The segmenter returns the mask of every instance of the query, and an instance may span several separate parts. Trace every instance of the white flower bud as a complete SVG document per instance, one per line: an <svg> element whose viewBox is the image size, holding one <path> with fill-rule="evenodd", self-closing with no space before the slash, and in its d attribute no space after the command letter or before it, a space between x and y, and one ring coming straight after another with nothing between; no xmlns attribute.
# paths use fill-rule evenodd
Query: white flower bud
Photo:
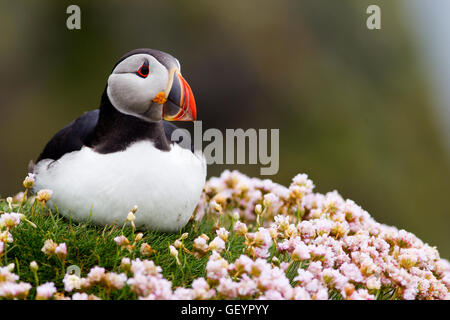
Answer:
<svg viewBox="0 0 450 320"><path fill-rule="evenodd" d="M183 240L187 238L189 234L187 233L183 233L180 238L180 240Z"/></svg>
<svg viewBox="0 0 450 320"><path fill-rule="evenodd" d="M36 261L32 261L30 264L30 269L34 272L36 272L38 269L39 268L37 263Z"/></svg>
<svg viewBox="0 0 450 320"><path fill-rule="evenodd" d="M143 233L138 233L135 238L136 243L137 242L143 239L143 235L144 237Z"/></svg>
<svg viewBox="0 0 450 320"><path fill-rule="evenodd" d="M37 196L37 201L46 203L47 202L49 201L53 193L53 191L48 189L45 189L38 191Z"/></svg>
<svg viewBox="0 0 450 320"><path fill-rule="evenodd" d="M133 212L129 212L127 216L127 219L126 220L130 222L136 221L135 220L136 218L134 213Z"/></svg>
<svg viewBox="0 0 450 320"><path fill-rule="evenodd" d="M183 243L179 240L176 240L174 243L175 248L179 249L180 247L181 249L182 244Z"/></svg>
<svg viewBox="0 0 450 320"><path fill-rule="evenodd" d="M35 175L30 173L24 180L23 182L23 186L27 189L29 189L33 188L35 181L34 176Z"/></svg>

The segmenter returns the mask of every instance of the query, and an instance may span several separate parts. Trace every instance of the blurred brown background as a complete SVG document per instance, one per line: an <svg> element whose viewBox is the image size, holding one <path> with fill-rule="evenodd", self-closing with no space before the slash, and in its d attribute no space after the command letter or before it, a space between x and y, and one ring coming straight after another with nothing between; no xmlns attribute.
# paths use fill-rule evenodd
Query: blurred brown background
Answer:
<svg viewBox="0 0 450 320"><path fill-rule="evenodd" d="M28 161L36 158L52 135L83 112L97 107L109 73L116 60L127 51L140 47L150 47L171 53L181 61L183 73L196 95L199 117L205 128L280 128L280 172L271 179L286 185L296 173L305 172L312 178L321 193L337 189L344 197L353 199L371 213L378 221L411 231L427 242L438 247L444 257L450 257L450 209L446 202L450 189L450 164L448 154L448 141L437 123L432 90L427 77L427 67L414 40L416 36L406 21L405 6L398 1L333 0L231 1L192 0L188 1L19 1L0 2L0 194L4 197L20 190ZM82 30L72 32L66 28L66 7L71 4L80 5L82 13ZM368 4L378 4L382 9L382 30L370 31L366 26ZM209 175L216 175L226 168L235 168L253 176L258 176L259 166L210 166Z"/></svg>

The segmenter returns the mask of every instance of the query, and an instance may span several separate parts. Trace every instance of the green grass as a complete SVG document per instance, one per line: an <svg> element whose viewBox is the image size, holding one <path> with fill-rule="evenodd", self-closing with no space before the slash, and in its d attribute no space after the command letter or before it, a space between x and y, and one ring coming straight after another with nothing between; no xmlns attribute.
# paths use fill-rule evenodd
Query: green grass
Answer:
<svg viewBox="0 0 450 320"><path fill-rule="evenodd" d="M75 223L59 214L51 211L40 204L27 202L20 211L25 214L28 219L35 224L36 228L24 221L12 230L14 242L8 246L7 252L1 259L0 265L6 265L12 263L16 265L15 273L20 276L20 280L30 283L34 286L29 295L28 299L34 299L35 293L36 279L29 266L32 261L36 261L39 266L38 275L40 284L47 282L54 282L60 292L64 290L62 281L68 266L77 265L81 270L81 275L85 276L93 266L102 266L108 271L122 272L119 266L123 257L147 259L152 260L163 269L163 276L172 282L174 288L180 286L189 286L195 278L205 276L205 268L208 257L198 258L183 252L179 255L181 266L177 265L176 260L169 253L168 247L185 232L190 234L183 242L187 249L192 250L193 240L204 233L212 239L215 237L215 221L210 215L199 222L192 221L182 230L176 233L164 233L149 231L142 231L144 236L130 253L128 249L121 250L119 246L114 242L114 238L123 234L132 242L139 231L133 232L132 228L115 225L103 227L96 226L89 222ZM55 256L48 257L41 250L46 239L51 239L58 243L66 242L68 253L64 263ZM136 295L127 288L114 292L109 297L103 288L94 287L88 291L103 299L107 298L118 299L135 299ZM234 235L228 242L229 249L226 258L232 261L242 253L243 241ZM144 242L148 243L157 252L150 256L142 257L139 251L140 245ZM4 200L0 200L0 212L10 212L8 205ZM14 213L19 209L17 205L13 209Z"/></svg>

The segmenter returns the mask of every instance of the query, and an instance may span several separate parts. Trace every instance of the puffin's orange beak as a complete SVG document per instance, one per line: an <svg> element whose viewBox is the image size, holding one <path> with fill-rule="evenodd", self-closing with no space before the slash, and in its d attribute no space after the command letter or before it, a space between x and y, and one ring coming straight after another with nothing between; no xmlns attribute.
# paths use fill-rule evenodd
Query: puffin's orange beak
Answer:
<svg viewBox="0 0 450 320"><path fill-rule="evenodd" d="M172 84L167 100L163 106L163 119L169 121L195 121L197 117L196 105L193 93L187 81L183 78L178 70L173 71L173 79Z"/></svg>

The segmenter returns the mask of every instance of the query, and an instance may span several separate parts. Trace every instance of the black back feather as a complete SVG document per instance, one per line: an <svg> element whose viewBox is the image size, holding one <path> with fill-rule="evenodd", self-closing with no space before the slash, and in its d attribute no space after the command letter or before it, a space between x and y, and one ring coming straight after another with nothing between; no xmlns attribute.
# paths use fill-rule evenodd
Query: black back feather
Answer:
<svg viewBox="0 0 450 320"><path fill-rule="evenodd" d="M44 159L49 159L56 160L62 157L64 154L79 150L84 146L86 141L94 130L97 124L99 116L99 110L89 111L85 113L80 117L72 122L57 133L48 143L39 157L37 162Z"/></svg>
<svg viewBox="0 0 450 320"><path fill-rule="evenodd" d="M80 150L84 146L90 147L97 152L104 154L121 151L125 150L130 144L143 140L149 140L153 142L156 148L165 151L169 151L171 142L170 138L173 132L177 128L174 124L164 121L151 123L132 116L126 115L121 113L114 108L110 102L105 91L103 95L100 109L87 112L65 127L56 134L48 143L36 162L46 159L57 160L67 153Z"/></svg>

